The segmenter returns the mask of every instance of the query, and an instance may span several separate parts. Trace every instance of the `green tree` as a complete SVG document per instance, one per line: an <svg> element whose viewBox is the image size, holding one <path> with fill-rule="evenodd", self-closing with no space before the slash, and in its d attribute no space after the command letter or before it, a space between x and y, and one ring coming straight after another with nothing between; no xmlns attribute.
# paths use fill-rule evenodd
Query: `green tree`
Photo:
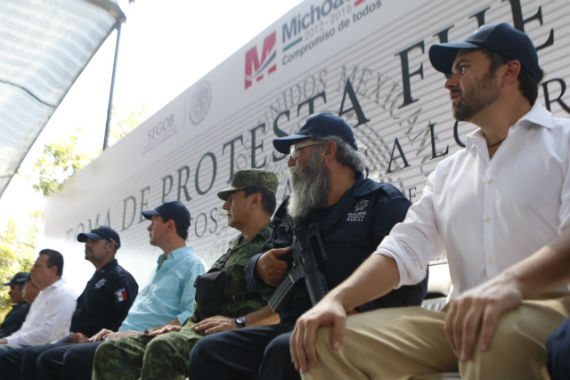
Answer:
<svg viewBox="0 0 570 380"><path fill-rule="evenodd" d="M48 196L59 191L63 183L66 179L74 174L85 165L90 162L92 158L89 154L77 151L78 135L82 129L78 128L73 135L55 142L45 145L42 156L37 160L33 168L34 171L37 175L37 182L33 184L33 188L41 193L45 196Z"/></svg>
<svg viewBox="0 0 570 380"><path fill-rule="evenodd" d="M115 106L112 109L112 114L119 120L111 129L109 141L109 146L113 145L135 128L142 122L147 113L147 109L145 105L143 105L140 110L135 111L131 111L126 115L121 115Z"/></svg>
<svg viewBox="0 0 570 380"><path fill-rule="evenodd" d="M51 143L44 146L43 154L35 163L32 176L36 177L33 185L34 189L38 191L45 196L48 196L59 191L64 181L73 175L97 156L101 153L101 149L91 153L81 150L80 138L81 132L81 128L77 128L72 135ZM139 111L131 111L123 117L119 113L115 107L113 107L113 115L118 115L113 118L119 120L111 129L109 142L109 146L114 144L140 124L146 114L146 107L143 105Z"/></svg>
<svg viewBox="0 0 570 380"><path fill-rule="evenodd" d="M59 191L64 181L78 171L101 153L101 149L91 152L86 152L81 149L87 144L80 144L81 128L77 128L71 135L60 139L44 146L43 153L38 159L33 167L33 173L27 175L33 178L33 188L44 196L48 196ZM41 212L35 212L27 221L17 223L13 220L8 220L3 230L0 234L0 278L1 284L8 282L17 271L29 271L35 259L36 251L35 247L38 235L40 222L42 218ZM111 127L109 146L115 143L140 124L146 114L146 107L142 106L139 111L131 111L125 116L120 115L116 108L113 108L113 119L120 120ZM8 287L0 286L0 322L4 317L5 313L10 309L11 303L8 293Z"/></svg>
<svg viewBox="0 0 570 380"><path fill-rule="evenodd" d="M9 219L0 235L0 283L3 284L9 281L16 272L23 271L29 271L33 264L35 257L35 246L38 235L37 221L39 217L38 213L31 215L28 223L21 227L13 219ZM0 290L0 320L4 320L4 315L11 309L11 301L8 294L9 287L2 286Z"/></svg>

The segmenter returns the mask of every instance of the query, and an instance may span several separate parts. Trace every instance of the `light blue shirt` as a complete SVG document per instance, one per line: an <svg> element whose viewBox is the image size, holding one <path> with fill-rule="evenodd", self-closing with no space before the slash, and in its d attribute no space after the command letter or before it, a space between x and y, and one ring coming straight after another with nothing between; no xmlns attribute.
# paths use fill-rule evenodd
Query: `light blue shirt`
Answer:
<svg viewBox="0 0 570 380"><path fill-rule="evenodd" d="M148 330L165 324L176 318L182 324L193 314L195 293L194 283L197 276L206 272L201 260L195 255L193 247L183 247L170 252L167 258L165 254L159 255L157 269L150 283L139 293L130 309L126 318L120 327L119 331L131 330L140 331Z"/></svg>

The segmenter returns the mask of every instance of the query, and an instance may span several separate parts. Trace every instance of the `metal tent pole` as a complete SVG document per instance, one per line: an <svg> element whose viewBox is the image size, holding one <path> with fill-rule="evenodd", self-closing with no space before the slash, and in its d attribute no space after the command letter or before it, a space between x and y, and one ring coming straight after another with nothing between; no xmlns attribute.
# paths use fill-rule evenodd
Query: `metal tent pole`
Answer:
<svg viewBox="0 0 570 380"><path fill-rule="evenodd" d="M118 57L119 46L121 30L121 22L119 21L116 25L117 32L116 45L113 66L111 82L109 98L107 114L103 146L103 151L107 149L110 127L111 116L112 110L113 101L114 85L116 72L116 68Z"/></svg>

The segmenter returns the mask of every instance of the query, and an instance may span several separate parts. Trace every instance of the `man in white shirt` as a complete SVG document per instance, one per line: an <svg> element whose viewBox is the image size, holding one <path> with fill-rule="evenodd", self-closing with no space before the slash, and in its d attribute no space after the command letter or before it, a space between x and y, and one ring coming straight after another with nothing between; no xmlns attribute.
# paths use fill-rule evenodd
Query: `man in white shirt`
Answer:
<svg viewBox="0 0 570 380"><path fill-rule="evenodd" d="M31 280L41 291L32 304L29 312L21 328L9 336L0 340L0 353L13 347L39 345L52 342L63 337L69 330L72 315L76 305L76 296L67 286L65 282L61 277L63 269L63 257L60 252L50 249L42 249L31 270Z"/></svg>
<svg viewBox="0 0 570 380"><path fill-rule="evenodd" d="M430 60L437 70L449 75L444 87L449 90L455 119L471 122L480 127L468 137L466 148L442 161L429 177L420 200L411 207L403 223L396 225L371 257L348 279L332 291L317 305L299 318L291 339L292 359L306 378L411 378L458 370L463 378L545 378L545 343L549 334L569 313L568 283L570 272L570 122L554 117L542 107L534 104L542 74L535 49L528 36L505 24L485 25L461 43L433 45L430 49ZM394 288L412 283L423 274L429 261L446 250L453 284L459 295L443 312L432 312L419 308L387 309L346 317L347 311ZM318 331L320 326L333 327Z"/></svg>

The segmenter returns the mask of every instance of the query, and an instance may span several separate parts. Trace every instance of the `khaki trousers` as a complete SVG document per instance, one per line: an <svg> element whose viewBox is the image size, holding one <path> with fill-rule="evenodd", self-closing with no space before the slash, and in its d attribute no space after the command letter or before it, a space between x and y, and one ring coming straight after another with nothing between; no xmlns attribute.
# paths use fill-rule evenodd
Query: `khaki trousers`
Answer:
<svg viewBox="0 0 570 380"><path fill-rule="evenodd" d="M547 379L545 346L548 336L569 314L570 297L566 296L557 299L524 301L520 307L503 315L500 322L490 350L484 353L477 350L472 359L465 363L458 363L444 333L445 312L434 312L418 307L381 309L348 317L341 347L337 352L330 345L330 328L321 328L318 334L316 345L320 363L303 375L303 379L391 379L436 378L443 372L460 372L463 379Z"/></svg>

